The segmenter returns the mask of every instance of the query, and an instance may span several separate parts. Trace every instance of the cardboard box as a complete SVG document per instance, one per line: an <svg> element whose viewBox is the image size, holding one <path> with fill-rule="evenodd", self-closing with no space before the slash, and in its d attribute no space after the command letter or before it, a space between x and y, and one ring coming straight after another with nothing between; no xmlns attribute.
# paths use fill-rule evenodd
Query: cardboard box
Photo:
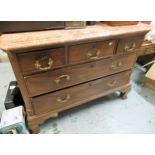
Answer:
<svg viewBox="0 0 155 155"><path fill-rule="evenodd" d="M145 76L146 76L145 86L155 91L155 62L148 71Z"/></svg>

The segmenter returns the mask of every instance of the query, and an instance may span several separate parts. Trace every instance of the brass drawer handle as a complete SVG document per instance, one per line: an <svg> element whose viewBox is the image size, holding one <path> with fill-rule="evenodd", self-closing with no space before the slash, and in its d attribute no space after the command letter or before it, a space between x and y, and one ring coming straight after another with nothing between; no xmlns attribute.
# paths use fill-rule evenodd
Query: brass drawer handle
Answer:
<svg viewBox="0 0 155 155"><path fill-rule="evenodd" d="M57 98L57 102L63 103L67 102L70 98L70 95L68 94L63 97L59 97Z"/></svg>
<svg viewBox="0 0 155 155"><path fill-rule="evenodd" d="M50 57L48 60L48 66L46 67L42 67L38 60L36 60L35 64L35 68L42 71L43 70L48 70L52 68L53 64L53 61Z"/></svg>
<svg viewBox="0 0 155 155"><path fill-rule="evenodd" d="M123 66L122 62L121 61L119 62L115 64L116 63L112 63L111 68L113 69L117 69L122 66Z"/></svg>
<svg viewBox="0 0 155 155"><path fill-rule="evenodd" d="M61 82L62 79L66 79L64 80L69 81L70 80L70 76L68 75L62 75L58 77L55 79L55 81L57 84Z"/></svg>
<svg viewBox="0 0 155 155"><path fill-rule="evenodd" d="M109 87L112 87L116 85L117 81L115 80L113 80L107 84Z"/></svg>
<svg viewBox="0 0 155 155"><path fill-rule="evenodd" d="M88 51L87 56L89 59L94 60L98 59L101 52L99 49L98 49L95 54L95 55L90 51Z"/></svg>
<svg viewBox="0 0 155 155"><path fill-rule="evenodd" d="M131 51L135 49L136 45L137 44L133 43L132 46L131 46L127 44L125 44L124 50L127 51Z"/></svg>

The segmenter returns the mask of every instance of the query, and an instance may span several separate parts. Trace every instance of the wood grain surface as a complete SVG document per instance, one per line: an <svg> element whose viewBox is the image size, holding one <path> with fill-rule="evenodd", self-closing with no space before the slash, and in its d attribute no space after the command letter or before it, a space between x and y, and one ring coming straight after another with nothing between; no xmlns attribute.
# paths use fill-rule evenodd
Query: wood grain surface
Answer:
<svg viewBox="0 0 155 155"><path fill-rule="evenodd" d="M152 26L142 23L136 24L138 25L122 26L116 26L114 27L110 26L101 23L93 26L87 26L86 28L82 29L62 30L52 30L33 32L18 33L10 34L4 34L0 36L0 49L2 49L6 51L20 50L25 49L30 49L35 47L39 47L55 45L66 43L81 41L95 39L100 38L105 39L103 38L118 36L132 34L145 33L150 30L151 30Z"/></svg>
<svg viewBox="0 0 155 155"><path fill-rule="evenodd" d="M123 99L127 98L127 94L131 87L129 80L131 74L131 70L135 63L137 56L136 48L140 48L143 39L145 35L152 27L149 25L142 23L136 25L124 26L117 26L113 27L100 23L100 24L89 26L83 29L61 30L53 30L33 32L6 34L0 35L0 48L7 52L15 74L24 100L29 129L34 133L39 131L38 126L47 119L54 116L59 112L109 94L118 91Z"/></svg>

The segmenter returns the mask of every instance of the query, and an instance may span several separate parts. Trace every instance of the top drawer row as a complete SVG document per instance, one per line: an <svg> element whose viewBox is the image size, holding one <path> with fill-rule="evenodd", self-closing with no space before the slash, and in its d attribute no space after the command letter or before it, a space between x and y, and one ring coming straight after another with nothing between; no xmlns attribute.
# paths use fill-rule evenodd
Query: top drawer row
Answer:
<svg viewBox="0 0 155 155"><path fill-rule="evenodd" d="M58 48L46 50L36 51L26 53L18 54L17 56L22 72L26 74L42 71L44 71L52 69L61 67L68 64L75 64L89 61L106 57L113 55L115 44L115 40L112 40L108 41L92 43L89 43L71 46L68 47L68 51L66 53L65 48Z"/></svg>
<svg viewBox="0 0 155 155"><path fill-rule="evenodd" d="M49 70L56 68L57 68L70 64L76 64L90 61L108 57L112 56L114 54L114 50L116 45L116 40L111 40L107 41L100 41L92 43L85 43L77 45L69 46L67 51L62 47L63 48L58 48L46 50L28 52L28 53L17 54L18 61L21 68L21 71L25 74L37 73L37 72ZM133 46L132 49L128 50L131 51L136 47L136 48L140 46L139 39L140 38L136 39L135 38L130 40L130 46L132 45L131 44L134 44L134 48ZM120 47L122 50L123 46L127 46L127 42L125 42L122 40L119 41L118 49L117 49L119 54L121 52ZM132 40L135 42L131 43L133 41ZM122 52L124 52L123 49Z"/></svg>

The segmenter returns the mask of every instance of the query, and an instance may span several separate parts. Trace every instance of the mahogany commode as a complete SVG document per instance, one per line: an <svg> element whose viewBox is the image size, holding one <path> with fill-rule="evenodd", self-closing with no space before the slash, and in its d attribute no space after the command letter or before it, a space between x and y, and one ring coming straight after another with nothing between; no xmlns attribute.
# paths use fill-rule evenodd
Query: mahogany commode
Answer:
<svg viewBox="0 0 155 155"><path fill-rule="evenodd" d="M119 91L122 98L126 98L127 93L130 89L130 77L132 70L137 58L137 52L141 45L145 35L152 27L142 23L136 24L138 25L112 27L105 24L100 24L92 26L88 26L84 29L60 30L54 30L22 33L4 34L0 36L0 48L7 52L20 88L25 103L25 107L27 115L28 126L33 133L39 132L38 126L48 118L56 116L59 112L90 101L109 94Z"/></svg>

